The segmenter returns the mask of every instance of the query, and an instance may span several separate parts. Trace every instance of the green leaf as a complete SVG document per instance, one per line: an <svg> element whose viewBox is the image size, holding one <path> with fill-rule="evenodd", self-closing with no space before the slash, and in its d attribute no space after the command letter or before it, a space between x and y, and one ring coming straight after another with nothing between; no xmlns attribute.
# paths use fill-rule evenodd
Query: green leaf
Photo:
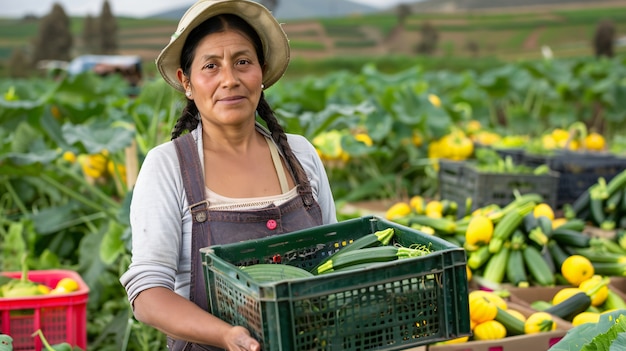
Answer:
<svg viewBox="0 0 626 351"><path fill-rule="evenodd" d="M77 125L69 123L65 124L62 128L64 136L69 144L79 144L83 146L87 153L94 154L101 152L103 150L108 150L111 154L122 149L129 145L133 139L134 135L134 131L121 127L113 127L109 121L96 121L96 122Z"/></svg>
<svg viewBox="0 0 626 351"><path fill-rule="evenodd" d="M39 234L44 235L52 234L69 226L65 223L72 223L76 216L73 212L77 207L77 202L70 202L63 205L46 207L39 210L31 216L36 230Z"/></svg>
<svg viewBox="0 0 626 351"><path fill-rule="evenodd" d="M608 351L608 348L619 333L626 331L626 310L618 310L609 313L605 313L601 315L598 323L586 323L570 329L564 337L557 343L550 348L549 351L588 351L603 350Z"/></svg>
<svg viewBox="0 0 626 351"><path fill-rule="evenodd" d="M101 243L100 250L100 256L103 262L108 265L112 264L117 258L125 252L125 246L122 237L125 227L115 222L111 221L110 220L107 232L105 233Z"/></svg>
<svg viewBox="0 0 626 351"><path fill-rule="evenodd" d="M617 336L611 345L609 349L609 351L619 351L626 350L626 332L622 332L617 335Z"/></svg>

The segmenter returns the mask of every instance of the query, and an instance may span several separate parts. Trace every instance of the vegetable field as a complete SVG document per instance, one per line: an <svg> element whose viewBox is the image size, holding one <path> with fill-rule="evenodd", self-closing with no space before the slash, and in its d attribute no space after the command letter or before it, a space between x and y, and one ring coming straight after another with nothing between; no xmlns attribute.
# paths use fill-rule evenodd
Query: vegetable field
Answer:
<svg viewBox="0 0 626 351"><path fill-rule="evenodd" d="M267 97L288 132L302 134L316 146L325 163L339 208L350 202L381 199L406 200L415 195L434 200L439 196L438 159L463 160L476 156L479 144L507 146L533 145L537 152L550 153L555 148L540 142L553 129L570 130L570 126L584 123L586 134L599 133L607 143L604 149L623 156L626 151L623 126L626 121L626 56L611 59L580 58L528 61L501 64L482 71L430 71L418 65L395 73L384 73L373 64L364 65L358 73L343 71L282 81L267 92ZM129 263L130 236L128 210L134 180L148 149L166 141L182 107L182 97L160 80L146 80L138 97L128 97L126 83L119 77L102 78L90 73L74 76L0 81L0 270L21 271L23 253L30 269L66 268L78 271L90 288L87 330L90 348L97 350L152 350L162 347L165 339L161 334L135 321L118 278ZM477 135L491 136L490 142L476 140Z"/></svg>

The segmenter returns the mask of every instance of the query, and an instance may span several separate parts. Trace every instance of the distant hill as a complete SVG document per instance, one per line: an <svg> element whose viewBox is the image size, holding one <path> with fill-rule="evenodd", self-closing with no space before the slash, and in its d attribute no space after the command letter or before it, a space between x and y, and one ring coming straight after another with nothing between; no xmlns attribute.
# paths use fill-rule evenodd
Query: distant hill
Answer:
<svg viewBox="0 0 626 351"><path fill-rule="evenodd" d="M280 0L279 5L274 14L279 19L299 19L314 18L343 17L355 14L366 14L380 11L380 9L346 0ZM177 7L170 10L158 13L147 18L179 20L193 2L190 2L188 5Z"/></svg>
<svg viewBox="0 0 626 351"><path fill-rule="evenodd" d="M626 2L622 0L533 0L442 0L424 0L411 5L413 12L445 12L468 11L503 10L517 8L523 8L547 6L572 5L593 5L598 3L609 4L613 3L622 5Z"/></svg>

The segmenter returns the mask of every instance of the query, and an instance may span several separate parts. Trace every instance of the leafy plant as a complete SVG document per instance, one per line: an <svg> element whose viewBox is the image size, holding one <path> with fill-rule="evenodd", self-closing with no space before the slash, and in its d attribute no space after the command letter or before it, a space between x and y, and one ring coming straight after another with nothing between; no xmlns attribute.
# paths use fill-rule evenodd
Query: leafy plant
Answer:
<svg viewBox="0 0 626 351"><path fill-rule="evenodd" d="M626 332L626 310L618 310L616 311L603 313L597 323L586 323L573 328L558 342L549 349L549 351L563 351L578 350L582 351L619 350L626 349L626 338L624 333Z"/></svg>

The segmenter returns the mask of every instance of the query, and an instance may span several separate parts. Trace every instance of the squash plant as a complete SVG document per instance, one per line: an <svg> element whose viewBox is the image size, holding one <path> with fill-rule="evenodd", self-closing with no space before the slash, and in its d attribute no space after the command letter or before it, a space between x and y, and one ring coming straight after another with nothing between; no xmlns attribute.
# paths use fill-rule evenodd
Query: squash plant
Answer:
<svg viewBox="0 0 626 351"><path fill-rule="evenodd" d="M626 310L619 310L615 311L602 313L597 323L585 323L570 329L564 337L550 348L549 351L561 351L578 350L582 351L617 350L622 350L626 349L626 338L624 333L626 332Z"/></svg>

